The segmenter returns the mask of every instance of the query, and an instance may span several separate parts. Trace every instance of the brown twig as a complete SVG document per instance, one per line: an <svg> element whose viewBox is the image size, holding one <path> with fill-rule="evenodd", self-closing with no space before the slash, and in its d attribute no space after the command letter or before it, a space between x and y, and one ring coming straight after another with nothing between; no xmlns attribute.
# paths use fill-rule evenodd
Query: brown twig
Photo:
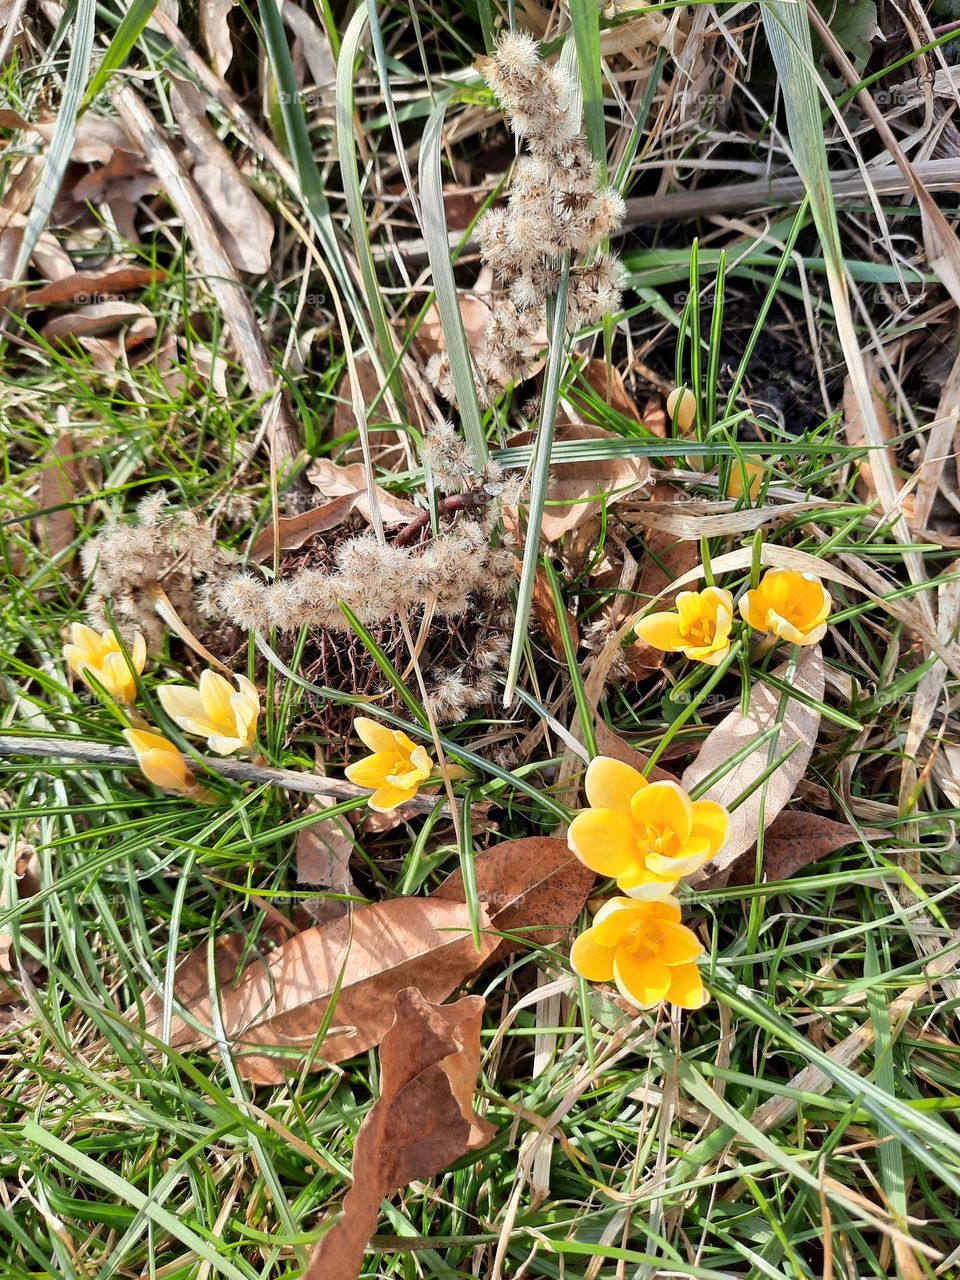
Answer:
<svg viewBox="0 0 960 1280"><path fill-rule="evenodd" d="M183 759L190 768L197 770L198 766L232 781L271 785L282 790L318 795L334 796L341 800L365 798L370 795L370 790L343 780L254 764L237 760L209 757L195 757L184 754ZM135 752L126 748L107 746L71 738L0 735L0 759L23 756L50 761L60 758L74 759L86 765L99 764L126 766L137 766ZM404 804L401 809L422 813L433 812L440 802L431 796L417 796ZM441 805L442 812L447 813L447 805Z"/></svg>
<svg viewBox="0 0 960 1280"><path fill-rule="evenodd" d="M472 511L481 508L489 503L490 497L482 489L461 494L448 496L440 499L437 505L438 515L445 515L460 511ZM405 546L415 541L418 535L430 522L430 511L423 511L398 533L393 541L395 546Z"/></svg>

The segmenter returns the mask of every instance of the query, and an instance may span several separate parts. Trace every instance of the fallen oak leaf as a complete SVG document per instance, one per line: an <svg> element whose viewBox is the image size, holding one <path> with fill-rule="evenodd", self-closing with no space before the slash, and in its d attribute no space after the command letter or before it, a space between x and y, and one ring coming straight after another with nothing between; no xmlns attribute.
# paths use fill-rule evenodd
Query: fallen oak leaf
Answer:
<svg viewBox="0 0 960 1280"><path fill-rule="evenodd" d="M355 508L357 495L344 495L329 502L294 516L279 518L276 523L276 531L279 535L278 549L282 551L298 549L313 536L340 526ZM256 561L262 561L272 557L275 547L275 526L271 521L255 540L250 549L250 558Z"/></svg>
<svg viewBox="0 0 960 1280"><path fill-rule="evenodd" d="M756 842L762 810L764 827L769 827L793 794L809 763L819 728L821 712L792 698L788 699L777 738L764 742L700 796L728 806L760 777L772 761L792 752L780 766L731 813L730 837L721 851L690 883L723 887L734 862ZM781 698L788 696L759 680L751 689L749 707L745 717L738 708L728 714L707 736L695 761L685 771L680 783L688 792L766 730L776 725ZM815 700L822 701L824 690L824 669L820 645L802 647L791 675L789 663L783 664L772 673Z"/></svg>
<svg viewBox="0 0 960 1280"><path fill-rule="evenodd" d="M221 994L221 1014L226 1036L232 1042L239 1074L257 1083L281 1084L285 1071L302 1069L337 991L330 1028L311 1065L314 1069L352 1057L378 1044L390 1024L395 997L402 988L416 983L430 999L443 1000L484 963L500 941L490 931L489 914L480 906L480 950L472 937L470 912L464 902L410 897L362 906L348 916L307 929L284 942L267 958L245 969L236 987ZM187 1039L171 1038L174 1048L197 1042L192 1034Z"/></svg>
<svg viewBox="0 0 960 1280"><path fill-rule="evenodd" d="M371 521L371 510L367 490L365 469L363 463L355 463L344 466L338 464L326 457L313 460L306 473L307 479L323 497L330 499L346 496L353 497L355 508L367 521ZM409 501L391 494L377 484L375 492L382 520L386 524L408 523L420 515L422 510Z"/></svg>
<svg viewBox="0 0 960 1280"><path fill-rule="evenodd" d="M79 307L71 312L53 317L40 330L41 336L52 344L82 338L114 333L123 328L125 346L129 349L138 347L152 340L157 335L157 322L147 309L140 304L115 300Z"/></svg>
<svg viewBox="0 0 960 1280"><path fill-rule="evenodd" d="M797 809L785 809L776 818L764 835L762 866L762 878L766 883L786 880L809 865L818 862L846 845L889 838L890 833L879 828L863 827L858 829L849 824L821 815ZM757 851L754 847L741 856L731 867L728 884L732 886L754 884ZM709 879L700 887L707 887Z"/></svg>
<svg viewBox="0 0 960 1280"><path fill-rule="evenodd" d="M478 996L465 996L454 1004L441 1006L427 1001L417 988L405 988L396 995L393 1022L380 1044L380 1096L365 1118L356 1137L352 1166L352 1186L344 1199L342 1215L321 1238L302 1280L356 1280L362 1266L365 1246L375 1230L382 1200L413 1181L431 1178L468 1152L490 1143L496 1130L473 1111L472 1098L480 1068L480 1032L484 1001Z"/></svg>

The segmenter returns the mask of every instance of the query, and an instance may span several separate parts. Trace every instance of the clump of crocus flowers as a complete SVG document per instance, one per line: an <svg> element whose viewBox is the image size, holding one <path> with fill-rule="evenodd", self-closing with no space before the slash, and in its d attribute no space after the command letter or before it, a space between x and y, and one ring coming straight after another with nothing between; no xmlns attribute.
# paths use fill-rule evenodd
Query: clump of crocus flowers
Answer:
<svg viewBox="0 0 960 1280"><path fill-rule="evenodd" d="M209 800L212 794L200 785L176 746L159 732L155 731L134 708L137 691L137 678L143 671L147 660L146 642L138 631L125 648L117 635L108 629L100 633L80 622L71 626L71 637L62 650L69 669L97 692L107 695L125 708L132 726L123 732L143 775L158 788L197 800ZM172 683L158 687L157 694L165 713L186 733L206 739L209 748L221 756L252 750L261 705L256 687L244 675L235 676L236 690L224 676L208 669L201 674L197 687Z"/></svg>
<svg viewBox="0 0 960 1280"><path fill-rule="evenodd" d="M745 592L737 604L741 617L753 630L802 646L819 643L825 635L832 603L830 594L816 575L786 568L772 568L765 573L755 588ZM635 633L651 647L667 652L679 652L689 659L717 667L730 651L735 610L733 596L730 591L711 585L699 591L678 593L673 610L655 612L638 618L634 624Z"/></svg>
<svg viewBox="0 0 960 1280"><path fill-rule="evenodd" d="M584 780L588 807L576 814L568 830L569 847L585 865L602 875L615 879L622 894L603 903L589 928L575 940L570 961L577 974L591 981L614 981L623 998L639 1008L651 1008L665 1000L681 1008L698 1009L707 999L696 962L703 949L695 934L681 922L681 908L673 892L681 879L700 870L727 842L730 822L726 809L712 800L693 800L677 782L666 780L649 782L636 768L612 758L599 756L591 761Z"/></svg>

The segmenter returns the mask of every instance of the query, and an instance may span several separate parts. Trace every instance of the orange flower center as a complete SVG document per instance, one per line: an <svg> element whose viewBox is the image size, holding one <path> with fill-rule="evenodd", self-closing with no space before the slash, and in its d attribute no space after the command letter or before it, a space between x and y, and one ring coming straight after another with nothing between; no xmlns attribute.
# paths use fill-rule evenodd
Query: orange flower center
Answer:
<svg viewBox="0 0 960 1280"><path fill-rule="evenodd" d="M704 616L693 621L686 629L685 636L698 645L708 645L713 642L716 630L715 620Z"/></svg>
<svg viewBox="0 0 960 1280"><path fill-rule="evenodd" d="M642 857L650 853L657 853L667 856L675 856L680 846L680 840L676 832L670 828L664 827L657 827L648 823L636 825L635 843L638 854Z"/></svg>
<svg viewBox="0 0 960 1280"><path fill-rule="evenodd" d="M643 922L632 925L623 935L619 945L639 961L654 961L661 950L663 928L658 922Z"/></svg>

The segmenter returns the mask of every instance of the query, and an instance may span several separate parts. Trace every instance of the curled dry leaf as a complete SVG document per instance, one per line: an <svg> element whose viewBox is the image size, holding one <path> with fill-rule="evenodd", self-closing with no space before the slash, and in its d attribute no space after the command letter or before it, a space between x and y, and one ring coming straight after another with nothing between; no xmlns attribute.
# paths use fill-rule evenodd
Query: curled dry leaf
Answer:
<svg viewBox="0 0 960 1280"><path fill-rule="evenodd" d="M164 278L165 272L159 269L132 265L93 272L82 271L74 273L30 291L26 299L28 305L36 307L73 303L98 302L109 296L134 291L154 283Z"/></svg>
<svg viewBox="0 0 960 1280"><path fill-rule="evenodd" d="M237 169L230 154L207 123L204 101L198 90L190 82L170 77L170 96L171 106L193 160L192 178L220 229L223 248L237 270L262 275L270 269L274 232L273 220L256 197Z"/></svg>
<svg viewBox="0 0 960 1280"><path fill-rule="evenodd" d="M352 506L369 522L371 518L371 509L368 497L365 470L362 463L355 463L345 466L338 465L326 457L315 460L306 471L307 479L325 498L334 499L343 497L351 499ZM377 485L375 490L381 517L385 525L406 524L421 514L421 509L405 499L391 494Z"/></svg>
<svg viewBox="0 0 960 1280"><path fill-rule="evenodd" d="M214 71L222 78L226 75L233 58L233 48L228 19L234 7L233 0L200 0L198 13L200 34L204 44L210 56Z"/></svg>
<svg viewBox="0 0 960 1280"><path fill-rule="evenodd" d="M324 1235L304 1275L304 1280L356 1280L362 1265L365 1246L375 1230L382 1200L411 1182L431 1178L465 1154L489 1144L496 1130L473 1111L473 1095L480 1066L480 1032L484 1001L478 996L467 996L450 1005L441 1006L426 1000L417 988L405 988L396 995L393 1021L380 1046L380 1096L362 1123L355 1142L352 1167L352 1186L344 1200L342 1215Z"/></svg>
<svg viewBox="0 0 960 1280"><path fill-rule="evenodd" d="M647 459L636 457L616 457L585 462L558 464L549 480L546 506L541 527L544 538L550 542L556 542L575 529L598 516L601 509L600 495L604 495L608 506L645 487L649 482L651 469ZM555 436L557 441L620 439L612 433L593 425L558 421ZM527 431L514 435L508 443L512 447L527 444L533 440L535 433Z"/></svg>
<svg viewBox="0 0 960 1280"><path fill-rule="evenodd" d="M769 827L793 794L809 763L819 728L820 712L790 697L780 723L779 736L764 743L713 785L703 796L728 806L759 778L772 762L794 748L786 760L731 815L731 836L726 846L694 882L719 887L726 883L732 863L755 844L762 816L764 828ZM738 708L727 715L706 738L697 757L682 776L682 785L689 791L777 722L782 692L758 681L751 690L748 713L744 716ZM824 691L824 667L819 644L801 649L793 672L786 663L773 673L813 699L822 702Z"/></svg>
<svg viewBox="0 0 960 1280"><path fill-rule="evenodd" d="M764 835L762 878L769 882L782 881L848 844L859 844L864 840L888 839L889 833L877 828L857 828L825 816L798 809L785 809L776 818ZM733 885L753 884L755 876L756 851L754 847L746 852L731 866L728 884Z"/></svg>
<svg viewBox="0 0 960 1280"><path fill-rule="evenodd" d="M337 894L360 896L352 877L349 864L354 848L354 841L344 817L323 818L323 809L336 803L334 798L327 796L317 796L308 807L319 815L316 823L300 830L297 837L296 854L297 879L300 883L328 889ZM349 904L336 898L317 898L304 904L310 916L318 923L337 918L347 912Z"/></svg>
<svg viewBox="0 0 960 1280"><path fill-rule="evenodd" d="M600 718L595 723L595 735L599 754L618 760L642 772L647 768L648 757L629 745L621 736L617 734ZM673 774L655 764L646 775L650 781L677 781Z"/></svg>
<svg viewBox="0 0 960 1280"><path fill-rule="evenodd" d="M116 333L122 329L125 349L130 351L149 343L157 335L157 321L145 307L139 304L115 300L79 307L68 313L55 316L44 324L40 332L48 342L55 343Z"/></svg>

